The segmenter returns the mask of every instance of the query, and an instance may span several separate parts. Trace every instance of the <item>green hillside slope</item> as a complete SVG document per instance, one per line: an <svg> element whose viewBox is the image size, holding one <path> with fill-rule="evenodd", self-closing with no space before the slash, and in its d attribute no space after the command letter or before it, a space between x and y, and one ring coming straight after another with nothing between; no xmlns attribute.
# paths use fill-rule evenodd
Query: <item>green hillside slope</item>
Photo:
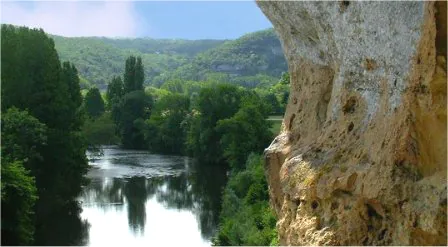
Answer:
<svg viewBox="0 0 448 247"><path fill-rule="evenodd" d="M288 69L282 51L280 43L273 29L268 29L248 34L236 40L176 40L140 38L136 39L116 39L93 37L71 38L52 35L56 48L62 61L69 60L78 68L84 88L94 85L104 90L112 77L123 73L124 61L129 55L141 56L145 67L145 85L153 85L158 86L168 80L176 79L189 80L206 80L212 77L219 80L232 82L248 87L252 87L260 83L274 84L283 72Z"/></svg>

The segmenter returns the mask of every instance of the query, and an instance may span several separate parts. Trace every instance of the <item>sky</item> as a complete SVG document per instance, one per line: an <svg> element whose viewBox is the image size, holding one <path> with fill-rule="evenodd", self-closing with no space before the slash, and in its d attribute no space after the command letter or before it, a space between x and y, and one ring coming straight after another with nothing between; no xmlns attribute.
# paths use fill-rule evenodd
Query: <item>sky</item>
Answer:
<svg viewBox="0 0 448 247"><path fill-rule="evenodd" d="M9 1L1 0L1 23L11 24L42 28L48 33L69 37L90 36L121 37L143 37L177 39L235 39L247 33L273 27L269 21L258 7L254 1L123 1L31 1Z"/></svg>

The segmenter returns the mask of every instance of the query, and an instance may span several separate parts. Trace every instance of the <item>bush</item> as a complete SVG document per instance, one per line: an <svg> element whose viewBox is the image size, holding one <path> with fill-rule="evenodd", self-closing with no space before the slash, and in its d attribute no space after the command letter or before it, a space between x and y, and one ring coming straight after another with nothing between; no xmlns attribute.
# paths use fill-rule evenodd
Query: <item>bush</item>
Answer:
<svg viewBox="0 0 448 247"><path fill-rule="evenodd" d="M238 172L234 171L230 176L229 181L223 195L223 203L221 215L221 223L217 234L213 241L213 245L278 245L276 226L276 219L269 205L268 189L265 177L263 172L262 159L261 155L251 154L248 158L246 164L246 169Z"/></svg>

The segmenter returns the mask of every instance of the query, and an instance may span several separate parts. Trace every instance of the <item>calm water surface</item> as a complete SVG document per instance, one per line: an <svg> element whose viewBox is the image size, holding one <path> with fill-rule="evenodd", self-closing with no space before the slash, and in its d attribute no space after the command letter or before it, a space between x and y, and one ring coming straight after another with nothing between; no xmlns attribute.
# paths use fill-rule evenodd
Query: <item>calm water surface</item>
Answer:
<svg viewBox="0 0 448 247"><path fill-rule="evenodd" d="M226 172L223 168L197 164L191 159L186 157L158 155L142 151L123 150L116 147L103 147L104 155L90 161L91 169L87 176L92 181L84 188L80 199L82 211L80 217L86 227L83 239L78 242L93 246L126 245L130 246L143 245L169 245L210 246L212 237L216 231L220 207L220 198L222 187L225 183Z"/></svg>

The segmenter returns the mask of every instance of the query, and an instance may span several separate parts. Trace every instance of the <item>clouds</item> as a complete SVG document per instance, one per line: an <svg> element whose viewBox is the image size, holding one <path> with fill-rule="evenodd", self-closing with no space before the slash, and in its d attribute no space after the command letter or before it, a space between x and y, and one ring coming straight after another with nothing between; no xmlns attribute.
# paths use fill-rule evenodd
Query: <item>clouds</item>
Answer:
<svg viewBox="0 0 448 247"><path fill-rule="evenodd" d="M1 5L1 22L9 24L20 25L31 27L43 28L45 32L69 37L80 36L130 37L136 37L138 34L138 28L144 28L148 32L148 28L135 10L132 2L85 2L72 1L70 2L3 2Z"/></svg>

